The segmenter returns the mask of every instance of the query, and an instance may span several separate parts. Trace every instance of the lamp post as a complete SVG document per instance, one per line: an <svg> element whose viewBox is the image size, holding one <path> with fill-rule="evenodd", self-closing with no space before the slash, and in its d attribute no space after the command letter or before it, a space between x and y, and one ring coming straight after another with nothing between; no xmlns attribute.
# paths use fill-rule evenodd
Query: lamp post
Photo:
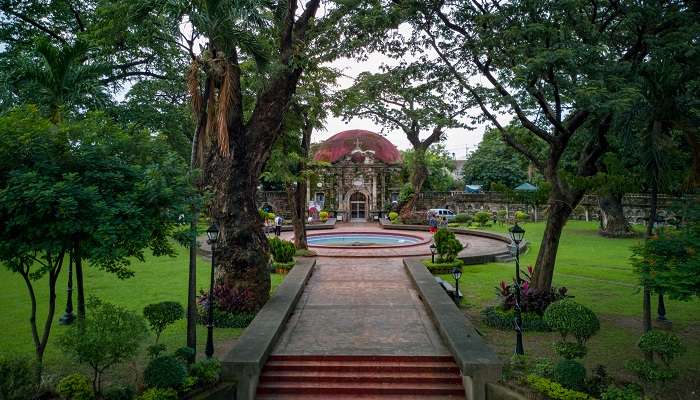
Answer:
<svg viewBox="0 0 700 400"><path fill-rule="evenodd" d="M72 275L73 269L73 259L71 258L69 262L69 267L67 289L67 299L65 313L61 317L58 322L63 325L70 325L74 321L75 317L73 313L72 293L73 289L73 279Z"/></svg>
<svg viewBox="0 0 700 400"><path fill-rule="evenodd" d="M515 255L516 269L515 290L516 294L515 313L516 348L515 353L519 356L524 354L522 335L522 321L520 301L521 301L521 285L519 261L519 246L524 236L525 232L517 223L509 230L511 238L515 245Z"/></svg>
<svg viewBox="0 0 700 400"><path fill-rule="evenodd" d="M431 261L434 265L435 261L436 247L435 243L433 243L428 247L430 248L431 256Z"/></svg>
<svg viewBox="0 0 700 400"><path fill-rule="evenodd" d="M452 274L455 280L455 292L454 299L455 303L459 306L461 297L460 295L459 288L459 281L461 277L462 273L461 269L460 267L456 267L452 270Z"/></svg>
<svg viewBox="0 0 700 400"><path fill-rule="evenodd" d="M212 223L210 227L207 230L208 242L211 247L211 255L212 261L211 266L210 287L207 305L208 309L207 338L205 350L205 354L207 358L211 358L214 352L213 341L213 289L214 283L215 261L215 254L219 233L219 229L217 223Z"/></svg>

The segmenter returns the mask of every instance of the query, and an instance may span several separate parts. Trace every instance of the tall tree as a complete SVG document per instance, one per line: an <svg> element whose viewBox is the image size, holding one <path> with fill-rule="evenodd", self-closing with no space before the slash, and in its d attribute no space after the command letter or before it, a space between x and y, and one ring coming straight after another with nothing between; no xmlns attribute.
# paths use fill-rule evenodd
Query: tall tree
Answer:
<svg viewBox="0 0 700 400"><path fill-rule="evenodd" d="M431 145L438 143L442 140L446 129L467 126L459 119L464 113L464 107L457 102L446 100L454 97L449 94L449 88L430 76L429 64L417 62L410 64L403 62L397 67L383 66L380 73L361 73L354 82L353 86L340 92L338 100L338 112L347 118L356 117L366 117L388 129L401 130L412 145L413 158L410 182L413 195L408 198L401 207L401 215L411 213L414 209L417 196L421 191L428 176L426 161L426 152Z"/></svg>
<svg viewBox="0 0 700 400"><path fill-rule="evenodd" d="M667 38L682 28L683 20L677 16L686 7L674 1L650 3L581 1L539 2L522 1L485 3L474 1L447 5L442 2L421 6L414 24L437 54L445 73L467 94L476 100L484 116L500 131L504 141L524 155L543 175L551 186L548 204L548 218L537 259L533 284L536 289L545 290L551 287L559 242L565 222L586 192L586 185L579 185L580 180L594 176L598 171L598 161L608 148L607 137L615 117L631 105L638 93L632 80L649 54L648 42ZM496 118L504 110L511 111L528 134L544 144L545 157L539 156L532 148L509 133ZM568 151L576 162L565 169L562 161ZM485 79L488 86L468 78L475 72Z"/></svg>
<svg viewBox="0 0 700 400"><path fill-rule="evenodd" d="M480 184L488 191L494 183L500 183L511 189L527 180L528 161L518 152L504 143L498 130L490 129L484 133L482 140L475 151L468 155L463 168L464 184Z"/></svg>
<svg viewBox="0 0 700 400"><path fill-rule="evenodd" d="M272 4L262 1L240 3L216 1L194 1L187 12L194 29L206 39L206 48L195 60L205 75L203 90L209 90L207 102L195 95L196 102L201 107L196 114L202 116L206 112L206 120L196 137L199 142L208 141L211 145L203 146L205 179L207 186L214 194L211 204L211 214L220 226L219 243L216 250L216 258L224 276L225 283L233 289L246 289L251 295L248 300L253 309L261 308L269 297L270 279L267 268L269 256L268 244L261 228L262 224L255 201L260 176L269 157L274 143L282 133L282 121L305 65L304 49L314 38L309 34L315 26L314 16L319 6L319 0L310 0L301 10L295 1Z"/></svg>

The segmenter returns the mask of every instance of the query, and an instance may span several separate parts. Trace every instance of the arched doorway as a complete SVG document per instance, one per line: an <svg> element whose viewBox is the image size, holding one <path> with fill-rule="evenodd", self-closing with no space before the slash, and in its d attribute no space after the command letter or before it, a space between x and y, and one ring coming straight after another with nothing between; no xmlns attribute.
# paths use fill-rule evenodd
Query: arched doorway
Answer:
<svg viewBox="0 0 700 400"><path fill-rule="evenodd" d="M359 192L354 192L350 197L350 209L351 219L366 219L367 198L363 193Z"/></svg>

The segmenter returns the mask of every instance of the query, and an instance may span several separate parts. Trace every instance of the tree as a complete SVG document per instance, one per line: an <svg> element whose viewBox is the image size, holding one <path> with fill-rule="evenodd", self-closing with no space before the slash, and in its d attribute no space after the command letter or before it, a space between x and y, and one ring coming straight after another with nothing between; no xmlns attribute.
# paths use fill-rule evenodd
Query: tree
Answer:
<svg viewBox="0 0 700 400"><path fill-rule="evenodd" d="M648 42L669 38L683 28L685 21L678 16L688 12L683 6L671 1L649 4L585 1L563 2L533 2L521 1L483 4L475 0L448 7L439 2L419 7L414 26L424 34L427 42L437 54L444 73L477 102L485 118L499 130L505 142L522 154L540 171L551 186L548 204L548 218L537 259L533 282L536 289L545 290L551 287L558 246L562 231L568 217L586 192L586 186L580 182L598 173L597 163L608 147L608 134L615 119L633 103L638 94L633 79L649 53ZM497 115L504 109L511 111L529 136L541 144L535 149L513 135L499 122ZM489 87L468 79L474 71L485 78ZM575 163L567 166L561 163L568 151ZM546 155L539 157L538 149Z"/></svg>
<svg viewBox="0 0 700 400"><path fill-rule="evenodd" d="M216 257L227 285L233 288L248 289L251 293L250 301L254 309L259 309L269 297L270 279L267 267L269 251L255 200L259 179L274 143L282 135L282 121L305 65L304 48L315 39L313 30L320 25L314 19L320 0L310 0L301 10L294 1L273 4L254 1L243 4L224 1L198 1L193 3L186 13L192 22L194 31L206 38L206 46L201 55L195 57L194 65L204 74L204 84L192 81L194 103L198 105L195 115L201 116L195 141L212 143L204 148L204 178L208 188L213 192L210 215L219 223L220 234Z"/></svg>
<svg viewBox="0 0 700 400"><path fill-rule="evenodd" d="M390 129L397 129L403 131L413 148L412 166L410 182L413 195L401 207L401 215L412 212L415 206L416 197L421 191L428 176L426 161L426 153L429 147L443 139L444 129L467 126L458 119L464 112L460 104L445 99L454 97L449 94L449 89L440 81L430 77L429 65L424 63L409 64L402 62L398 67L382 66L382 72L376 74L364 72L359 75L351 87L340 92L338 100L338 112L343 114L346 118L358 116L368 118ZM423 140L419 137L427 131L431 132Z"/></svg>
<svg viewBox="0 0 700 400"><path fill-rule="evenodd" d="M155 255L174 254L170 238L176 231L189 192L182 161L170 152L164 142L144 131L125 132L115 125L105 121L103 115L90 115L86 120L55 125L41 116L36 108L23 108L0 116L0 251L0 260L24 279L32 306L30 322L39 372L48 341L55 311L56 285L65 255L79 244L82 258L89 260L94 266L115 274L120 279L134 275L129 266L133 258L143 261L145 248L150 248ZM49 294L46 319L41 332L37 323L37 302L34 285L43 277L47 277Z"/></svg>
<svg viewBox="0 0 700 400"><path fill-rule="evenodd" d="M465 161L463 169L464 184L479 184L489 190L494 183L500 183L509 188L513 188L529 179L527 175L528 162L523 156L503 141L498 130L491 129L486 131L476 150L470 154Z"/></svg>
<svg viewBox="0 0 700 400"><path fill-rule="evenodd" d="M440 144L436 144L427 149L425 153L425 164L427 172L426 179L422 187L427 191L446 192L452 190L457 186L452 174L454 167L453 159L450 153L445 150L444 145ZM402 167L401 174L402 180L408 182L414 169L415 157L415 150L402 151Z"/></svg>
<svg viewBox="0 0 700 400"><path fill-rule="evenodd" d="M167 326L182 318L184 314L184 310L181 304L173 301L167 301L163 302L150 304L144 307L143 314L156 336L156 344L158 343L160 336Z"/></svg>
<svg viewBox="0 0 700 400"><path fill-rule="evenodd" d="M97 394L101 393L102 376L107 369L136 355L141 344L148 334L144 319L132 311L92 297L87 301L91 312L85 319L70 327L63 336L59 337L59 343L63 350L78 362L87 364L93 369L93 392Z"/></svg>

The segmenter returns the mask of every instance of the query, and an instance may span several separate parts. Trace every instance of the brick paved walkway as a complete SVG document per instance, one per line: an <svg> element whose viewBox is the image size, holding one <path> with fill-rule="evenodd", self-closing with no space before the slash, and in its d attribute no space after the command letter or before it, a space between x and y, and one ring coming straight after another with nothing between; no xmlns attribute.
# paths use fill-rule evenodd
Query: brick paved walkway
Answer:
<svg viewBox="0 0 700 400"><path fill-rule="evenodd" d="M339 258L319 257L316 268L295 310L273 352L279 355L450 355L416 292L399 258Z"/></svg>

